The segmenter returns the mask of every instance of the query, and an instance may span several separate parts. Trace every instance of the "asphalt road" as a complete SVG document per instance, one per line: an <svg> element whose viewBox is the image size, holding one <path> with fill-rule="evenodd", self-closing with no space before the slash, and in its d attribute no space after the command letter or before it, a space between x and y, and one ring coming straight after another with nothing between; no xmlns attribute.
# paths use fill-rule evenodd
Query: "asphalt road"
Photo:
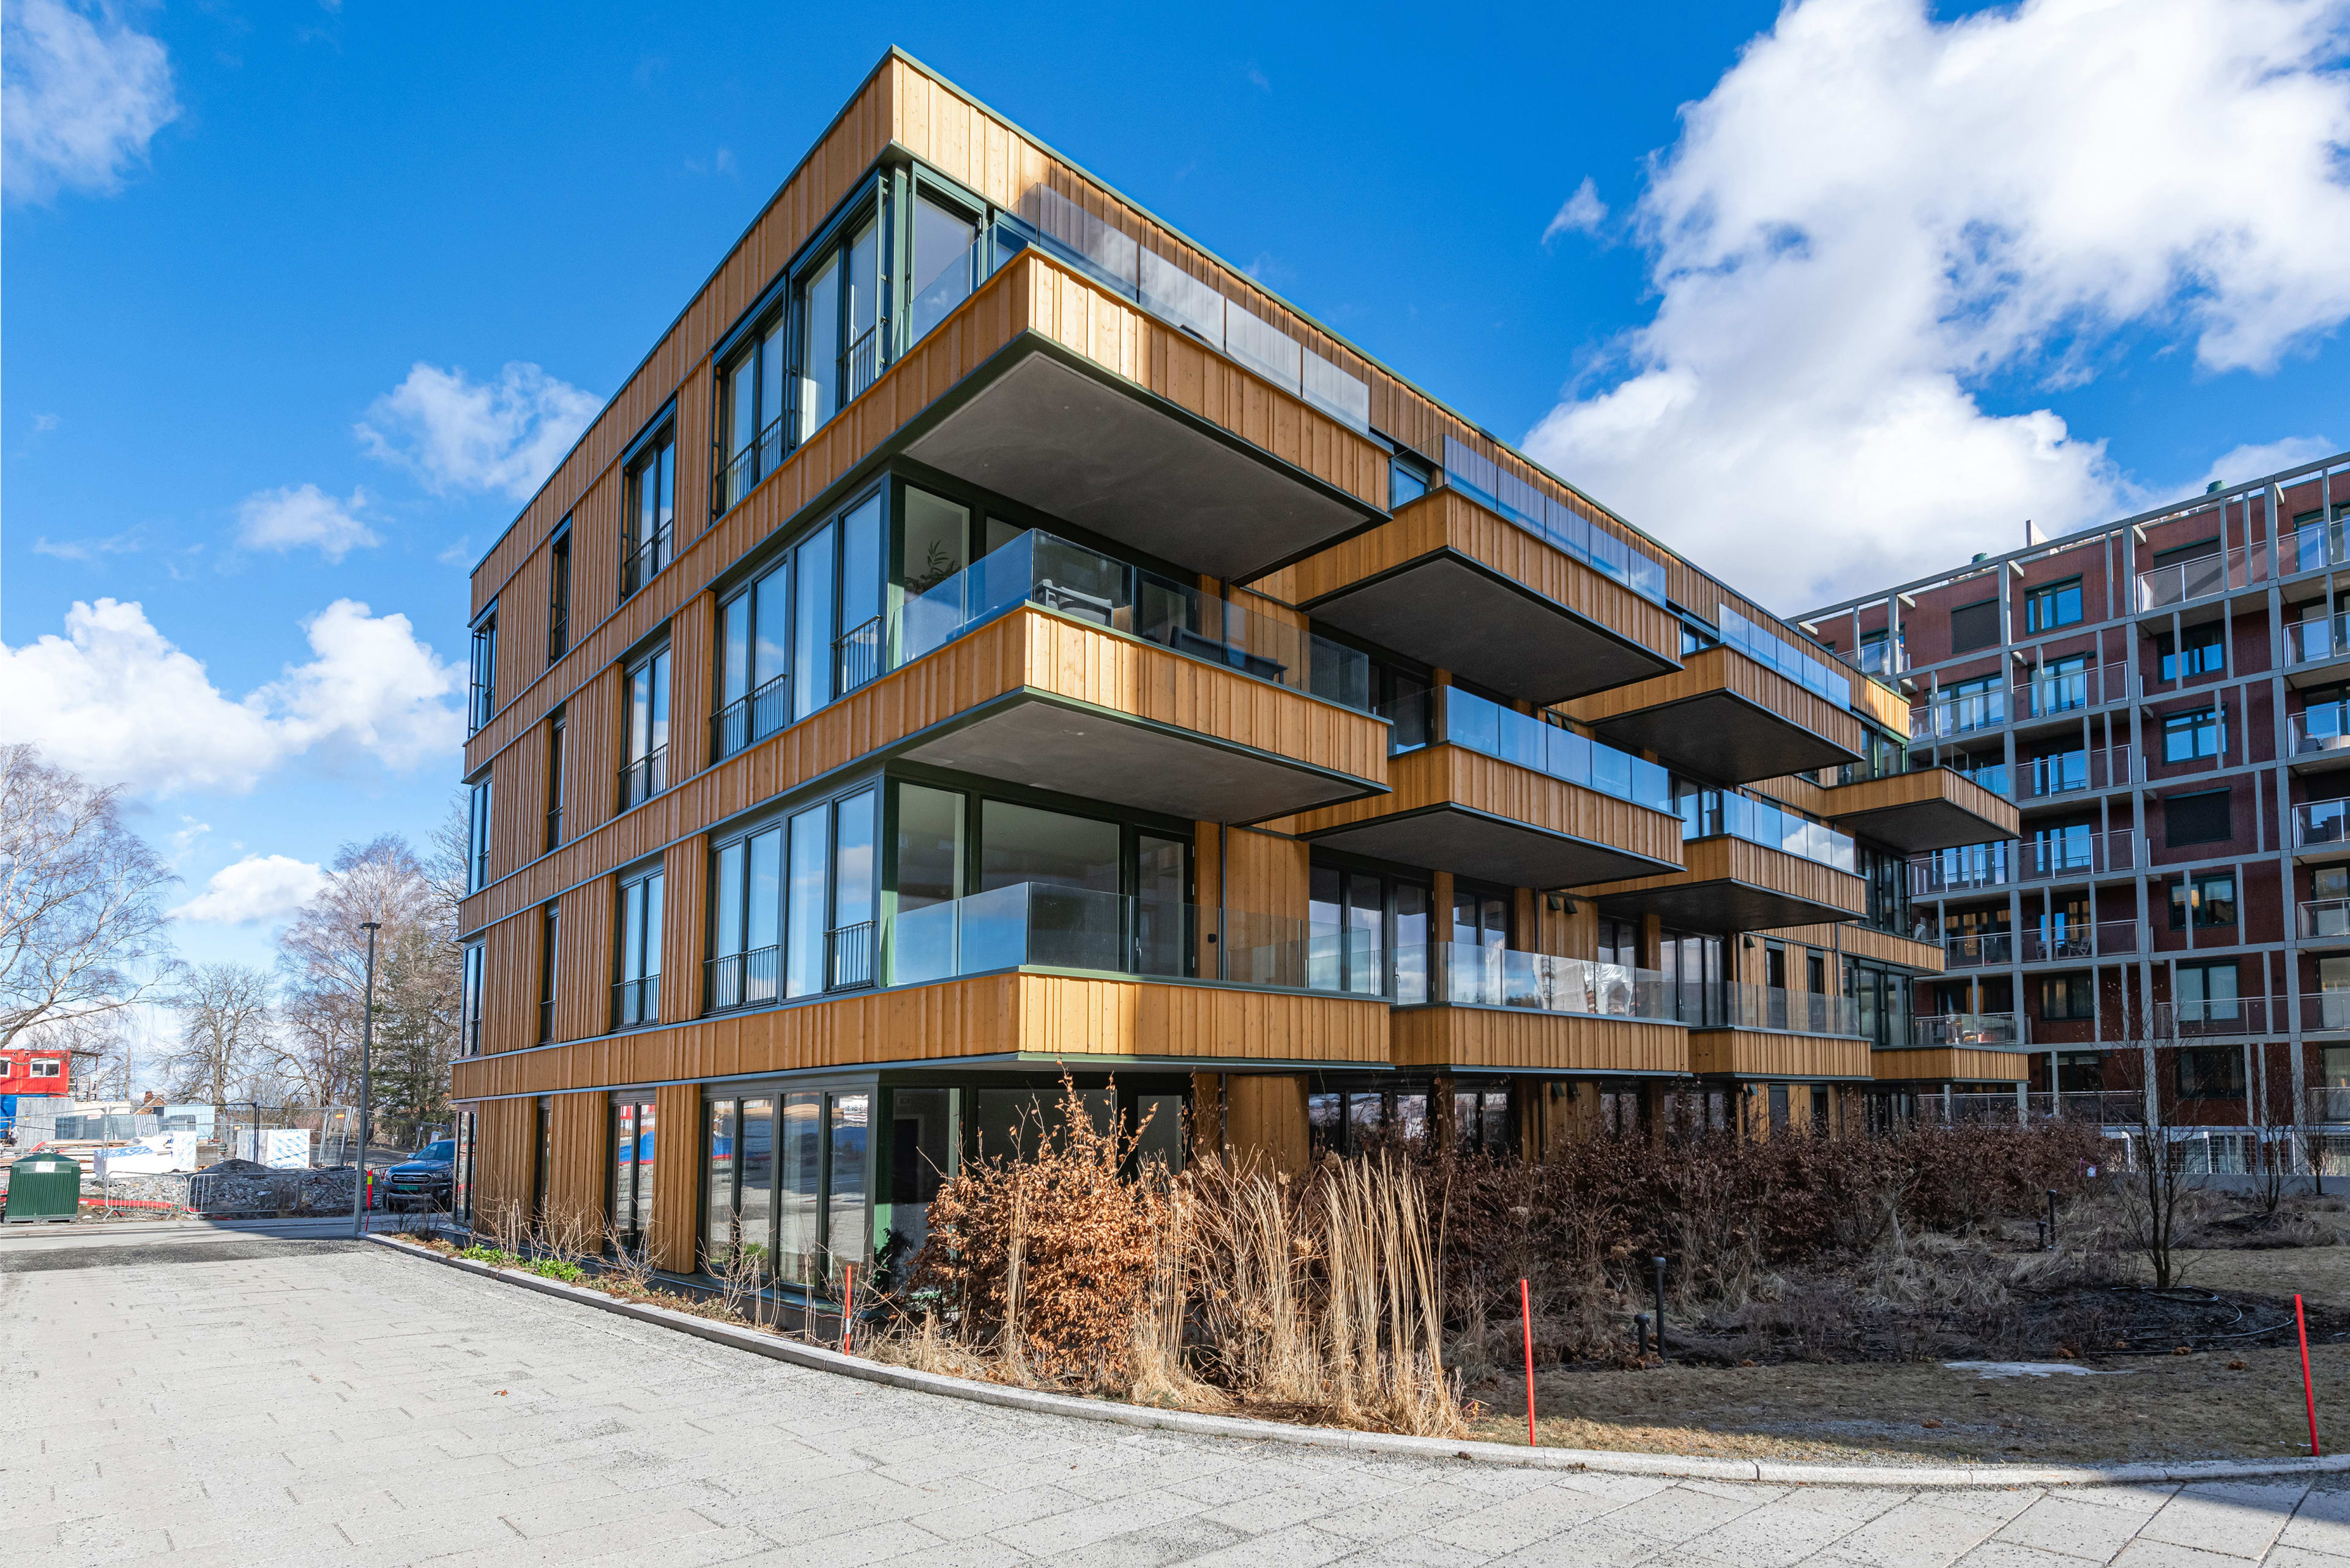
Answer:
<svg viewBox="0 0 2350 1568"><path fill-rule="evenodd" d="M1834 1564L1840 1568L2024 1568L2350 1567L2350 1493L2285 1481L2179 1487L1948 1490L1690 1482L1397 1459L1106 1427L880 1387L782 1364L390 1253L313 1222L107 1227L0 1241L0 1364L11 1396L0 1407L0 1562L68 1565L159 1559L175 1564L640 1563L906 1564Z"/></svg>

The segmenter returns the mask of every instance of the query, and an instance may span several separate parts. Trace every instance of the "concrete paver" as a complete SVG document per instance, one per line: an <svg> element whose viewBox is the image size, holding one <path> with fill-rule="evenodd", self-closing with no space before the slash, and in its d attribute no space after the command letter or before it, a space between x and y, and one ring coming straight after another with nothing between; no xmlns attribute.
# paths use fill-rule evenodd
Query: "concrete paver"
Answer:
<svg viewBox="0 0 2350 1568"><path fill-rule="evenodd" d="M2350 1490L2283 1481L2056 1490L1809 1487L1510 1470L1109 1428L939 1399L793 1367L382 1252L327 1247L315 1235L237 1235L235 1248L49 1242L28 1268L0 1241L0 1365L16 1397L0 1412L0 1488L16 1550L57 1567L150 1558L173 1564L525 1565L806 1563L1127 1565L1506 1564L1510 1568L1685 1563L1837 1568L2350 1568Z"/></svg>

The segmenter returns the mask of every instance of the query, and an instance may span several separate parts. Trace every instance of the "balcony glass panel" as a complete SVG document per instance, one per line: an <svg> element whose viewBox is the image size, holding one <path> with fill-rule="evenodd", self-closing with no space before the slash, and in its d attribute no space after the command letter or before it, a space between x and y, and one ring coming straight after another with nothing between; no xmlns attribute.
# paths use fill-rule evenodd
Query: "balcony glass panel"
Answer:
<svg viewBox="0 0 2350 1568"><path fill-rule="evenodd" d="M2014 841L2002 841L1980 845L1957 846L1914 857L1910 862L1913 896L1930 896L1973 888L2002 886L2015 880Z"/></svg>
<svg viewBox="0 0 2350 1568"><path fill-rule="evenodd" d="M1757 799L1720 791L1700 791L1682 795L1679 802L1685 841L1726 835L1856 875L1856 856L1854 842L1849 836Z"/></svg>
<svg viewBox="0 0 2350 1568"><path fill-rule="evenodd" d="M1362 711L1370 711L1370 669L1367 656L1290 624L1124 563L1039 530L1030 530L900 607L895 664L905 664L934 651L974 627L1024 603L1161 644L1176 651Z"/></svg>
<svg viewBox="0 0 2350 1568"><path fill-rule="evenodd" d="M2350 843L2350 800L2334 799L2297 805L2293 807L2294 840L2296 847L2309 847Z"/></svg>
<svg viewBox="0 0 2350 1568"><path fill-rule="evenodd" d="M2298 665L2326 661L2350 653L2350 616L2337 615L2330 618L2318 618L2286 625L2283 629L2288 662Z"/></svg>
<svg viewBox="0 0 2350 1568"><path fill-rule="evenodd" d="M2336 899L2306 901L2300 905L2300 933L2303 938L2350 939L2350 899Z"/></svg>
<svg viewBox="0 0 2350 1568"><path fill-rule="evenodd" d="M1954 693L1912 709L1911 738L1944 737L1993 728L2007 722L2007 694L2004 691L1991 690Z"/></svg>
<svg viewBox="0 0 2350 1568"><path fill-rule="evenodd" d="M1468 943L1436 943L1412 952L1409 958L1426 962L1432 1002L1672 1022L1676 1017L1661 972L1565 957L1529 953Z"/></svg>
<svg viewBox="0 0 2350 1568"><path fill-rule="evenodd" d="M1718 607L1722 642L1842 708L1851 706L1851 690L1849 679L1830 670L1825 662L1805 653L1724 604Z"/></svg>
<svg viewBox="0 0 2350 1568"><path fill-rule="evenodd" d="M2290 732L2294 755L2311 754L2350 748L2350 703L2338 702L2314 705L2290 716Z"/></svg>
<svg viewBox="0 0 2350 1568"><path fill-rule="evenodd" d="M1662 564L1639 547L1592 524L1581 514L1449 435L1445 441L1445 483L1542 539L1659 603L1667 597L1666 572Z"/></svg>
<svg viewBox="0 0 2350 1568"><path fill-rule="evenodd" d="M1725 1021L1731 1026L1797 1033L1859 1037L1858 1002L1853 998L1755 984L1732 982L1722 985Z"/></svg>
<svg viewBox="0 0 2350 1568"><path fill-rule="evenodd" d="M1953 1046L2007 1047L2018 1044L2022 1040L2016 1013L2012 1012L1992 1013L1960 1013L1918 1016L1914 1021L1914 1043L1920 1047Z"/></svg>
<svg viewBox="0 0 2350 1568"><path fill-rule="evenodd" d="M1423 744L1449 742L1651 809L1670 814L1675 810L1669 774L1661 767L1560 726L1533 717L1457 687L1412 694L1375 710L1390 722L1395 752L1415 750Z"/></svg>
<svg viewBox="0 0 2350 1568"><path fill-rule="evenodd" d="M1172 978L1192 975L1243 984L1296 990L1337 990L1340 972L1374 973L1383 958L1371 933L1315 921L1032 882L1016 884L899 914L890 924L889 982L900 986L1024 966ZM1203 963L1193 963L1193 953L1215 954Z"/></svg>

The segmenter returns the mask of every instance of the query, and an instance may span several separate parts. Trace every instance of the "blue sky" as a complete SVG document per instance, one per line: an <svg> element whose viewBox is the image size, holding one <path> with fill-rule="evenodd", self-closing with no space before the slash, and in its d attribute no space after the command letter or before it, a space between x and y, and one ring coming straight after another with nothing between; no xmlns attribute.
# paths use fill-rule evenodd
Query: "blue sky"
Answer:
<svg viewBox="0 0 2350 1568"><path fill-rule="evenodd" d="M186 877L188 954L265 959L273 926L344 840L429 832L452 794L466 573L590 409L612 390L893 41L1501 436L1520 441L1640 524L1788 611L2021 539L2022 518L2070 527L2350 441L2335 327L2350 308L2350 214L2333 151L2350 134L2339 6L2302 0L2145 0L2126 16L2078 0L1962 14L1887 0L1430 13L1423 7L893 8L891 20L813 20L807 8L7 4L6 285L0 308L0 732L134 789L142 825Z"/></svg>

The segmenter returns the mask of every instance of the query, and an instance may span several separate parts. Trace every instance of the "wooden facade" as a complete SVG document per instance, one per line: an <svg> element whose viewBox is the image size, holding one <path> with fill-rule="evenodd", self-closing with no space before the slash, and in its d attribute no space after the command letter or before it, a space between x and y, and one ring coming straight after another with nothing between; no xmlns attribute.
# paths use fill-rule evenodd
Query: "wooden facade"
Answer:
<svg viewBox="0 0 2350 1568"><path fill-rule="evenodd" d="M1294 921L1315 963L1329 944L1326 872L1399 866L1425 878L1439 941L1459 883L1505 891L1514 947L1590 961L1625 904L1661 892L1699 900L1688 928L1734 936L1763 909L1820 948L1927 969L1926 945L1846 923L1866 909L1860 878L1739 839L1683 840L1681 819L1451 743L1390 757L1388 721L1289 686L1316 670L1224 649L1208 617L1162 628L1164 645L1030 603L1004 611L728 757L713 755L723 596L889 475L938 475L951 461L920 444L1043 362L1127 417L1159 422L1300 504L1302 551L1271 550L1221 582L1199 561L1127 562L1334 643L1378 640L1315 618L1317 602L1440 558L1526 617L1562 664L1627 658L1641 671L1504 696L1529 718L1544 702L1587 732L1681 708L1857 756L1873 724L1907 722L1900 698L1860 677L1846 708L1726 647L1685 655L1682 618L1439 478L1429 494L1392 506L1399 453L1442 470L1451 442L1662 565L1668 596L1708 622L1731 608L1795 644L1800 634L1488 435L899 52L886 57L473 573L473 611L496 614L495 702L463 753L467 778L490 784L487 877L461 905L461 928L483 950L482 1053L456 1064L452 1096L474 1116L476 1210L602 1216L612 1187L612 1094L624 1090L658 1105L651 1246L661 1267L692 1269L704 1089L784 1075L1050 1075L1061 1065L1190 1082L1195 1128L1298 1172L1313 1158L1305 1097L1315 1076L1430 1083L1453 1072L1511 1079L1517 1093L1575 1106L1597 1078L1866 1078L1862 1044L1502 1008L1392 1006L1385 995L1025 968L707 1012L703 972L714 951L712 847L764 816L883 774L961 777L1118 817L1123 837L1187 836L1195 971L1218 972L1211 912ZM1052 202L1139 247L1367 389L1369 430L1189 332L1045 244L1021 249L726 507L714 504L719 348L851 198L912 162L1014 213ZM1161 763L1084 789L1003 771L948 742L1041 711L1094 723ZM620 546L631 444L666 423L677 452L674 543L669 562L623 598ZM621 879L660 868L664 891L658 1025L618 1031L614 1001ZM671 661L667 788L622 811L628 666L663 646ZM1407 835L1367 848L1336 834L1441 815L1487 835L1476 859ZM1241 808L1243 770L1313 783L1267 810ZM1445 687L1457 673L1407 635L1378 656ZM550 656L554 539L568 538L567 634ZM1776 798L1822 817L1842 792L1788 776ZM1645 907L1628 925L1653 966L1661 921ZM1669 766L1670 745L1626 744ZM1201 764L1175 779L1170 753Z"/></svg>
<svg viewBox="0 0 2350 1568"><path fill-rule="evenodd" d="M1965 1082L2022 1083L2030 1081L2030 1060L2025 1052L1964 1047L1929 1047L1873 1051L1869 1064L1873 1076L1880 1082Z"/></svg>

